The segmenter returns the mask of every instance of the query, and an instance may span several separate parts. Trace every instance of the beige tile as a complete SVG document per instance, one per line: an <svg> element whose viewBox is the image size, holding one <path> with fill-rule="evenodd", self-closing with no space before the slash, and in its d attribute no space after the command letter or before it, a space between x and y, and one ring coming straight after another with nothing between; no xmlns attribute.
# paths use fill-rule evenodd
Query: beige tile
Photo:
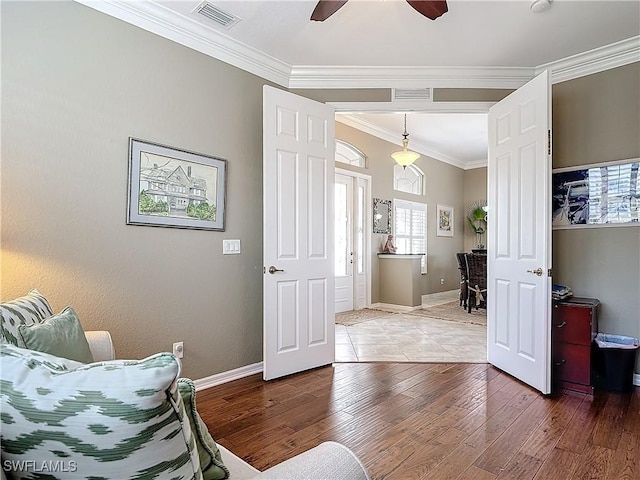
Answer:
<svg viewBox="0 0 640 480"><path fill-rule="evenodd" d="M389 316L379 317L351 326L336 326L336 361L378 361L401 362L486 363L486 326L461 323L406 314L389 314Z"/></svg>
<svg viewBox="0 0 640 480"><path fill-rule="evenodd" d="M347 345L336 345L335 360L337 362L357 362L358 360L355 350L351 344Z"/></svg>

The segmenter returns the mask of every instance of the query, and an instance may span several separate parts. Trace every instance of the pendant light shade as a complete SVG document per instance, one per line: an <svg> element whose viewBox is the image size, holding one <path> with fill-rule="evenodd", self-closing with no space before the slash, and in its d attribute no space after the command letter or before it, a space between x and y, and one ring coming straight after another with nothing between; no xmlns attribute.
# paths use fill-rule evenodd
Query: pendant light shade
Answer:
<svg viewBox="0 0 640 480"><path fill-rule="evenodd" d="M403 141L402 139L403 146L402 150L392 153L391 156L397 163L405 168L415 162L420 156L418 153L408 150L408 135L406 125L406 119L407 117L405 113L404 118L404 126Z"/></svg>

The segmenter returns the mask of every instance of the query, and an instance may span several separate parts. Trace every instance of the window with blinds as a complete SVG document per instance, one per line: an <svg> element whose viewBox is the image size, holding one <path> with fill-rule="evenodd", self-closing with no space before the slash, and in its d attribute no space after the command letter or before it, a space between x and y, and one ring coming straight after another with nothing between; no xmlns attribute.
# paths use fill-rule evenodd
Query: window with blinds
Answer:
<svg viewBox="0 0 640 480"><path fill-rule="evenodd" d="M640 221L640 189L639 162L591 168L588 171L588 202L589 206L588 223L593 224L623 223Z"/></svg>
<svg viewBox="0 0 640 480"><path fill-rule="evenodd" d="M394 240L397 254L425 254L422 258L422 273L426 273L426 259L427 247L426 243L427 227L427 205L420 203L403 200L394 199Z"/></svg>

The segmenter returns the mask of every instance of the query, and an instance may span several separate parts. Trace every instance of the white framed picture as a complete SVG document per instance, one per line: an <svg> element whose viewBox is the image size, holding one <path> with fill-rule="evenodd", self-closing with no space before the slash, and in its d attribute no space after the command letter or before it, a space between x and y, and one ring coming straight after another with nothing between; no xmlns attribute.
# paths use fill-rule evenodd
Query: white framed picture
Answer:
<svg viewBox="0 0 640 480"><path fill-rule="evenodd" d="M446 237L454 237L454 210L452 206L437 204L437 228L436 235Z"/></svg>

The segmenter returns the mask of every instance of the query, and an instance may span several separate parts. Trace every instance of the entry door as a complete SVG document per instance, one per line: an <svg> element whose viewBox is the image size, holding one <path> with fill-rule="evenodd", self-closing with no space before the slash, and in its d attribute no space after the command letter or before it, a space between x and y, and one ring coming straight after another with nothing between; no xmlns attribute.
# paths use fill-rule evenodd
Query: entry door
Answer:
<svg viewBox="0 0 640 480"><path fill-rule="evenodd" d="M335 179L335 271L335 313L350 311L354 309L354 279L353 275L354 249L353 226L354 207L353 196L353 177L336 174Z"/></svg>
<svg viewBox="0 0 640 480"><path fill-rule="evenodd" d="M263 92L263 174L264 310L263 314L264 366L263 377L267 380L332 363L335 358L333 224L335 126L334 111L332 107L265 85Z"/></svg>
<svg viewBox="0 0 640 480"><path fill-rule="evenodd" d="M551 266L551 208L550 177L551 167L550 138L551 120L550 81L548 72L544 72L491 108L489 114L488 209L488 290L487 294L488 338L488 359L490 363L546 394L551 392L551 279L548 273Z"/></svg>

